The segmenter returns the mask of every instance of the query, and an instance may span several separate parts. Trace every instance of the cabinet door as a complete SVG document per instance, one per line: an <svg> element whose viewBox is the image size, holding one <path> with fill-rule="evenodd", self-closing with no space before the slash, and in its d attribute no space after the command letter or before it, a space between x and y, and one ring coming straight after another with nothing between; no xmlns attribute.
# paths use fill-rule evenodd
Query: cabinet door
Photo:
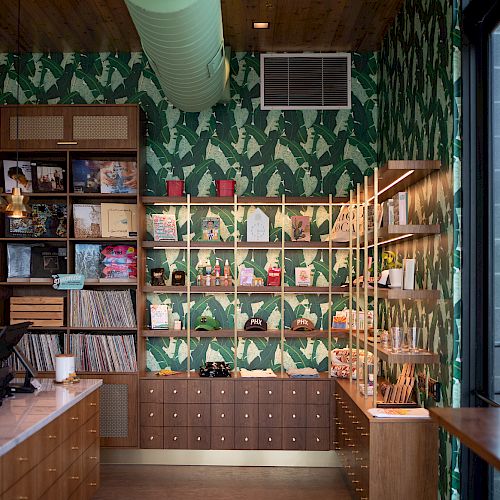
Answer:
<svg viewBox="0 0 500 500"><path fill-rule="evenodd" d="M71 140L76 143L73 147L80 149L136 149L138 144L138 113L137 106L131 105L106 105L94 106L71 106Z"/></svg>
<svg viewBox="0 0 500 500"><path fill-rule="evenodd" d="M1 115L0 145L1 149L17 149L17 137L19 133L19 149L63 149L67 147L58 143L71 141L70 119L67 106L49 106L23 105L18 108L9 106L2 107L0 111Z"/></svg>

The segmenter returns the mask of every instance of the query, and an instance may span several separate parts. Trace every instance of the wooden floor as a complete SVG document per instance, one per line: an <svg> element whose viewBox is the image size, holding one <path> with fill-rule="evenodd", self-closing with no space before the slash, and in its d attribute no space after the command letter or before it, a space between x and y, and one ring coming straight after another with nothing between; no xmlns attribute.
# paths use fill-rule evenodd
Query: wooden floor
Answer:
<svg viewBox="0 0 500 500"><path fill-rule="evenodd" d="M101 486L93 500L126 500L130 499L145 500L198 500L202 499L233 500L300 500L319 499L352 500L339 468L301 468L279 467L159 466L139 465L101 465Z"/></svg>

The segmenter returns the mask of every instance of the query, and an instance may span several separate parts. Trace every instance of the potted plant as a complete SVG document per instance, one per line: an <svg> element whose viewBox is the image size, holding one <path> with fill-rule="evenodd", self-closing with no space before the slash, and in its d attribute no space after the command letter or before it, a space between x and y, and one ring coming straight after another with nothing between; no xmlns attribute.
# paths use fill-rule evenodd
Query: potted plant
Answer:
<svg viewBox="0 0 500 500"><path fill-rule="evenodd" d="M384 251L382 254L382 268L385 270L389 270L389 280L391 288L402 288L403 280L403 270L402 263L398 260L395 252L389 251Z"/></svg>

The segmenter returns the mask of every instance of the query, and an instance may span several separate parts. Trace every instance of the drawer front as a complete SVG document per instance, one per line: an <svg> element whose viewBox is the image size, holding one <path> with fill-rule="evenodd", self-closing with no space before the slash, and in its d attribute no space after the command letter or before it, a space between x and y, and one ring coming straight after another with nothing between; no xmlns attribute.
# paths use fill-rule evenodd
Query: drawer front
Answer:
<svg viewBox="0 0 500 500"><path fill-rule="evenodd" d="M89 473L96 466L100 463L100 446L99 441L97 438L84 453L83 456L83 476L86 477Z"/></svg>
<svg viewBox="0 0 500 500"><path fill-rule="evenodd" d="M188 427L188 449L210 449L210 427Z"/></svg>
<svg viewBox="0 0 500 500"><path fill-rule="evenodd" d="M140 422L141 426L158 426L160 427L164 425L163 409L164 405L160 403L141 403L140 408L140 414L141 418Z"/></svg>
<svg viewBox="0 0 500 500"><path fill-rule="evenodd" d="M259 428L259 449L265 449L278 450L282 449L282 429L278 428Z"/></svg>
<svg viewBox="0 0 500 500"><path fill-rule="evenodd" d="M62 415L63 419L62 424L63 432L66 437L70 436L81 427L84 423L84 417L83 419L84 411L83 402L82 402L70 408L67 412Z"/></svg>
<svg viewBox="0 0 500 500"><path fill-rule="evenodd" d="M187 426L188 417L187 414L188 413L187 404L181 404L164 404L164 427L181 426Z"/></svg>
<svg viewBox="0 0 500 500"><path fill-rule="evenodd" d="M83 467L83 460L81 455L67 470L64 476L66 479L66 487L68 495L71 495L79 486L82 481Z"/></svg>
<svg viewBox="0 0 500 500"><path fill-rule="evenodd" d="M282 435L283 445L283 450L305 450L306 438L306 433L305 428L288 428L284 427Z"/></svg>
<svg viewBox="0 0 500 500"><path fill-rule="evenodd" d="M165 403L187 403L187 380L165 380L164 382L163 395Z"/></svg>
<svg viewBox="0 0 500 500"><path fill-rule="evenodd" d="M283 384L283 400L285 403L296 404L306 404L306 390L307 382L303 380L286 380L282 382Z"/></svg>
<svg viewBox="0 0 500 500"><path fill-rule="evenodd" d="M267 403L282 404L282 380L259 380L259 403Z"/></svg>
<svg viewBox="0 0 500 500"><path fill-rule="evenodd" d="M259 427L282 427L282 405L274 404L259 404Z"/></svg>
<svg viewBox="0 0 500 500"><path fill-rule="evenodd" d="M258 427L259 423L259 405L255 404L235 404L235 427Z"/></svg>
<svg viewBox="0 0 500 500"><path fill-rule="evenodd" d="M85 479L84 483L85 489L85 500L93 498L100 486L100 468L101 467L97 466L89 473Z"/></svg>
<svg viewBox="0 0 500 500"><path fill-rule="evenodd" d="M234 427L211 427L211 449L218 450L227 450L234 449Z"/></svg>
<svg viewBox="0 0 500 500"><path fill-rule="evenodd" d="M316 404L325 405L329 404L330 384L328 380L321 381L317 381L307 380L307 404Z"/></svg>
<svg viewBox="0 0 500 500"><path fill-rule="evenodd" d="M258 449L259 445L258 436L258 432L259 432L257 427L235 427L234 433L235 437L235 442L234 449L249 449L251 450Z"/></svg>
<svg viewBox="0 0 500 500"><path fill-rule="evenodd" d="M321 451L330 449L329 442L329 428L308 428L306 432L306 450L317 451Z"/></svg>
<svg viewBox="0 0 500 500"><path fill-rule="evenodd" d="M210 380L193 379L188 381L188 403L199 403L206 404L210 403Z"/></svg>
<svg viewBox="0 0 500 500"><path fill-rule="evenodd" d="M163 447L166 449L188 449L188 431L187 427L164 427L164 443Z"/></svg>
<svg viewBox="0 0 500 500"><path fill-rule="evenodd" d="M163 403L163 380L140 380L140 402L144 402Z"/></svg>
<svg viewBox="0 0 500 500"><path fill-rule="evenodd" d="M39 496L37 497L41 500L45 500L64 499L68 498L66 476L67 472L65 472L54 484L49 487L49 489ZM99 467L96 468L99 469Z"/></svg>
<svg viewBox="0 0 500 500"><path fill-rule="evenodd" d="M37 433L21 443L3 457L3 467L2 472L4 489L8 488L21 478L27 474L29 470L33 468L38 462L40 458L39 439L39 434Z"/></svg>
<svg viewBox="0 0 500 500"><path fill-rule="evenodd" d="M72 434L63 444L63 448L67 462L67 463L71 463L81 456L84 451L84 434L83 430L81 430Z"/></svg>
<svg viewBox="0 0 500 500"><path fill-rule="evenodd" d="M164 444L163 427L140 427L140 444L141 448L152 449L162 449Z"/></svg>
<svg viewBox="0 0 500 500"><path fill-rule="evenodd" d="M235 396L235 403L258 403L258 381L254 380L255 381L249 380L239 379L234 381L235 387L234 386Z"/></svg>
<svg viewBox="0 0 500 500"><path fill-rule="evenodd" d="M88 448L94 441L94 440L99 439L100 428L99 423L99 414L95 414L83 425L80 432L82 433L82 449L84 450Z"/></svg>
<svg viewBox="0 0 500 500"><path fill-rule="evenodd" d="M11 500L30 499L35 498L35 481L36 475L34 469L27 474L23 477L18 480L12 487L3 494L2 500Z"/></svg>
<svg viewBox="0 0 500 500"><path fill-rule="evenodd" d="M235 404L211 404L211 425L219 427L234 427L235 417Z"/></svg>
<svg viewBox="0 0 500 500"><path fill-rule="evenodd" d="M99 392L100 391L96 390L84 399L84 421L86 421L95 414L99 412Z"/></svg>
<svg viewBox="0 0 500 500"><path fill-rule="evenodd" d="M227 403L231 404L234 403L234 387L235 381L228 379L213 379L211 382L211 403Z"/></svg>
<svg viewBox="0 0 500 500"><path fill-rule="evenodd" d="M307 405L307 427L312 427L316 428L321 427L329 427L329 405Z"/></svg>
<svg viewBox="0 0 500 500"><path fill-rule="evenodd" d="M306 404L283 404L283 427L306 427Z"/></svg>
<svg viewBox="0 0 500 500"><path fill-rule="evenodd" d="M210 404L187 404L188 412L187 419L189 427L208 427L211 425L210 414Z"/></svg>
<svg viewBox="0 0 500 500"><path fill-rule="evenodd" d="M36 467L35 472L36 490L39 495L44 492L51 486L52 486L63 473L63 466L65 466L63 452L63 446L57 448Z"/></svg>

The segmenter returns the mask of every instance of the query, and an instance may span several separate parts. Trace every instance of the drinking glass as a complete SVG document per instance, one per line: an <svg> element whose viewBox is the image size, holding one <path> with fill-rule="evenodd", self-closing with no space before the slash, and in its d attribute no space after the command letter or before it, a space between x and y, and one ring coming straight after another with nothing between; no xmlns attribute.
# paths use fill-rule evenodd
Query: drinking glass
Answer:
<svg viewBox="0 0 500 500"><path fill-rule="evenodd" d="M391 327L391 340L392 352L397 353L397 352L401 352L402 348L403 340L403 328L399 327Z"/></svg>
<svg viewBox="0 0 500 500"><path fill-rule="evenodd" d="M417 327L409 327L408 326L406 335L409 349L410 352L418 352L420 351L419 344L420 346L421 328Z"/></svg>

